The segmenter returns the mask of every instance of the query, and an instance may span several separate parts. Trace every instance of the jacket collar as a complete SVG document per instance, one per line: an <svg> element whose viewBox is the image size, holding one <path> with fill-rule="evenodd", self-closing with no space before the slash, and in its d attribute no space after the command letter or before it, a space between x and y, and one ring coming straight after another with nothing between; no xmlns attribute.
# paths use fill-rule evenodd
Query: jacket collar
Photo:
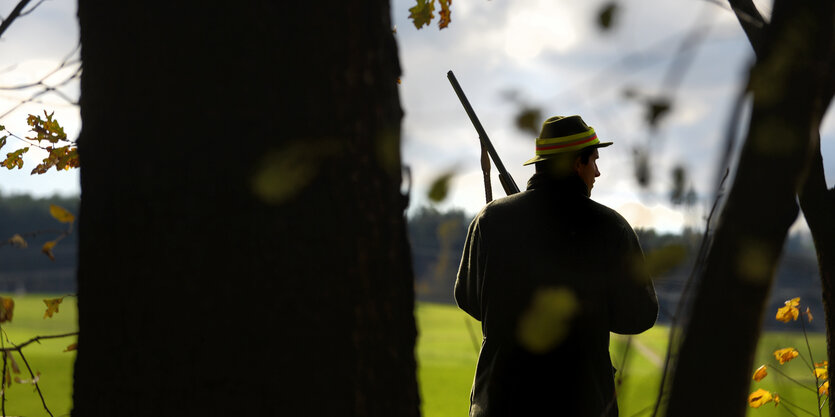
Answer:
<svg viewBox="0 0 835 417"><path fill-rule="evenodd" d="M559 178L554 178L542 173L536 173L527 181L527 190L552 190L561 194L590 196L588 188L581 178L577 175L571 175L567 177Z"/></svg>

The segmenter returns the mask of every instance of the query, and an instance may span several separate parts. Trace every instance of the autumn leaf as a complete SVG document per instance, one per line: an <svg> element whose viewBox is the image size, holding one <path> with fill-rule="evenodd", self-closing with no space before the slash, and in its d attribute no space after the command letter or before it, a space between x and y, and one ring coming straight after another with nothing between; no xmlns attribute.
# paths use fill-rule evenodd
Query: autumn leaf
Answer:
<svg viewBox="0 0 835 417"><path fill-rule="evenodd" d="M763 379L767 374L767 367L766 365L762 365L757 369L753 375L752 379L755 381L759 381Z"/></svg>
<svg viewBox="0 0 835 417"><path fill-rule="evenodd" d="M10 244L14 246L15 247L22 248L26 248L28 247L28 243L24 240L22 236L18 234L14 234L9 240Z"/></svg>
<svg viewBox="0 0 835 417"><path fill-rule="evenodd" d="M807 317L809 322L811 323L813 319L813 316L811 312L809 307L807 307L805 313Z"/></svg>
<svg viewBox="0 0 835 417"><path fill-rule="evenodd" d="M59 141L67 141L67 136L63 129L58 122L59 121L53 119L54 112L52 113L47 113L44 109L45 120L40 118L40 116L28 115L27 120L27 124L31 127L31 131L37 134L35 137L27 137L28 140L39 141L46 140L52 143L56 143Z"/></svg>
<svg viewBox="0 0 835 417"><path fill-rule="evenodd" d="M828 379L828 369L826 368L814 368L814 373L817 379L820 380L824 380Z"/></svg>
<svg viewBox="0 0 835 417"><path fill-rule="evenodd" d="M51 299L45 299L42 301L46 304L47 308L44 315L44 319L53 317L53 314L59 312L59 306L63 300L64 296L59 298Z"/></svg>
<svg viewBox="0 0 835 417"><path fill-rule="evenodd" d="M6 297L0 297L0 323L12 321L14 313L14 308L15 304L13 299Z"/></svg>
<svg viewBox="0 0 835 417"><path fill-rule="evenodd" d="M14 358L13 354L10 353L12 352L3 352L6 357L6 358L11 366L12 371L16 374L20 374L20 370L19 366Z"/></svg>
<svg viewBox="0 0 835 417"><path fill-rule="evenodd" d="M7 157L4 161L0 162L0 166L4 166L9 170L16 168L21 169L23 164L22 154L27 153L30 148L26 147L17 150L10 153L7 153Z"/></svg>
<svg viewBox="0 0 835 417"><path fill-rule="evenodd" d="M45 243L42 247L41 251L46 255L53 261L55 261L55 259L54 255L52 251L53 247L57 244L57 240L53 240L55 241L49 241Z"/></svg>
<svg viewBox="0 0 835 417"><path fill-rule="evenodd" d="M68 345L64 351L62 352L68 352L77 350L77 343L73 343L69 345Z"/></svg>
<svg viewBox="0 0 835 417"><path fill-rule="evenodd" d="M815 362L814 365L816 367L823 367L828 368L828 361L824 361L822 362Z"/></svg>
<svg viewBox="0 0 835 417"><path fill-rule="evenodd" d="M779 321L786 323L792 320L796 321L799 315L799 311L797 307L799 304L800 298L793 298L793 299L785 301L785 306L778 309L775 318Z"/></svg>
<svg viewBox="0 0 835 417"><path fill-rule="evenodd" d="M773 398L774 404L775 402L775 407L779 405L781 399L780 398L779 394L775 393L774 392Z"/></svg>
<svg viewBox="0 0 835 417"><path fill-rule="evenodd" d="M0 137L0 148L2 148L6 143L7 135L3 135L5 136ZM1 124L0 126L0 130L3 130L4 128Z"/></svg>
<svg viewBox="0 0 835 417"><path fill-rule="evenodd" d="M447 27L451 21L451 15L450 7L453 0L439 0L439 4L441 9L439 13L440 17L439 24L439 29L443 29Z"/></svg>
<svg viewBox="0 0 835 417"><path fill-rule="evenodd" d="M781 349L774 351L775 360L776 358L781 365L799 356L799 352L795 349L791 347L787 348Z"/></svg>
<svg viewBox="0 0 835 417"><path fill-rule="evenodd" d="M62 223L70 223L74 222L75 216L67 210L62 207L52 204L50 206L50 213L52 217Z"/></svg>
<svg viewBox="0 0 835 417"><path fill-rule="evenodd" d="M429 24L433 18L434 4L435 0L417 0L417 4L413 7L409 9L410 13L409 18L412 19L414 24L417 29L420 29L424 26Z"/></svg>
<svg viewBox="0 0 835 417"><path fill-rule="evenodd" d="M748 402L750 407L754 408L758 408L763 405L773 400L772 394L768 391L761 389L759 389L749 395Z"/></svg>
<svg viewBox="0 0 835 417"><path fill-rule="evenodd" d="M829 395L829 382L828 380L825 382L819 387L818 392L821 395Z"/></svg>

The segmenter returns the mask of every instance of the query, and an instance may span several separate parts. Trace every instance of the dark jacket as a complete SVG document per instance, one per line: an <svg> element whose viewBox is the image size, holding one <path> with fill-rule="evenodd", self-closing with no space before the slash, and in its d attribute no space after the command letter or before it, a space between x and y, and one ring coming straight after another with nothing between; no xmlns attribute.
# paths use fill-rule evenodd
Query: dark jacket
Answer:
<svg viewBox="0 0 835 417"><path fill-rule="evenodd" d="M536 173L530 180L527 191L491 202L478 214L470 225L454 292L459 307L481 322L484 336L471 395L470 415L474 417L519 416L617 416L612 365L609 356L609 333L634 334L645 331L655 323L658 310L657 298L644 264L644 257L635 233L625 219L613 210L589 199L585 184L577 177L556 181Z"/></svg>

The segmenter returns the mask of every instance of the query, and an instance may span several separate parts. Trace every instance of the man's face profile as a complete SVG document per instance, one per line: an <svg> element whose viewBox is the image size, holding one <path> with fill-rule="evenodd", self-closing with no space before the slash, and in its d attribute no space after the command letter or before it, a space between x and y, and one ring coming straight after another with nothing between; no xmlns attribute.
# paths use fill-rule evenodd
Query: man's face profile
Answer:
<svg viewBox="0 0 835 417"><path fill-rule="evenodd" d="M587 164L583 164L582 160L578 157L575 162L575 170L587 186L590 194L596 177L600 176L596 161L599 157L598 149L596 149L589 157Z"/></svg>

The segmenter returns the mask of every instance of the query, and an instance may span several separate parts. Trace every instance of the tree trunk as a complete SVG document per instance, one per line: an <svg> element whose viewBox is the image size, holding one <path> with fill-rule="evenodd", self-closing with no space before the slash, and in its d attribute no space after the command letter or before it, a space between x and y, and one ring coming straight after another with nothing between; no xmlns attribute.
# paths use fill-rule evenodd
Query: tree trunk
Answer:
<svg viewBox="0 0 835 417"><path fill-rule="evenodd" d="M821 281L822 294L826 324L827 355L830 364L835 356L835 310L835 219L832 215L835 211L835 189L827 189L824 172L822 156L820 152L820 138L818 134L816 145L806 179L799 194L799 198L805 217L813 236L818 262ZM835 405L830 400L829 407L830 415L835 417Z"/></svg>
<svg viewBox="0 0 835 417"><path fill-rule="evenodd" d="M679 350L666 415L744 415L754 356L764 307L787 232L798 212L795 197L806 168L814 141L811 133L819 126L814 122L821 108L819 89L828 75L826 71L833 35L833 11L830 2L775 1L771 22L764 30L762 48L757 50L758 60L752 71L749 87L754 98L749 131L741 153L732 188L723 209ZM704 381L716 381L711 387L709 401L694 400L694 393L705 390Z"/></svg>
<svg viewBox="0 0 835 417"><path fill-rule="evenodd" d="M400 71L387 1L263 2L108 2L81 0L79 6L83 63L81 109L83 128L80 140L82 199L80 214L79 305L80 342L75 371L73 416L175 415L285 415L418 416L414 352L413 281L400 192L400 111L397 84Z"/></svg>

